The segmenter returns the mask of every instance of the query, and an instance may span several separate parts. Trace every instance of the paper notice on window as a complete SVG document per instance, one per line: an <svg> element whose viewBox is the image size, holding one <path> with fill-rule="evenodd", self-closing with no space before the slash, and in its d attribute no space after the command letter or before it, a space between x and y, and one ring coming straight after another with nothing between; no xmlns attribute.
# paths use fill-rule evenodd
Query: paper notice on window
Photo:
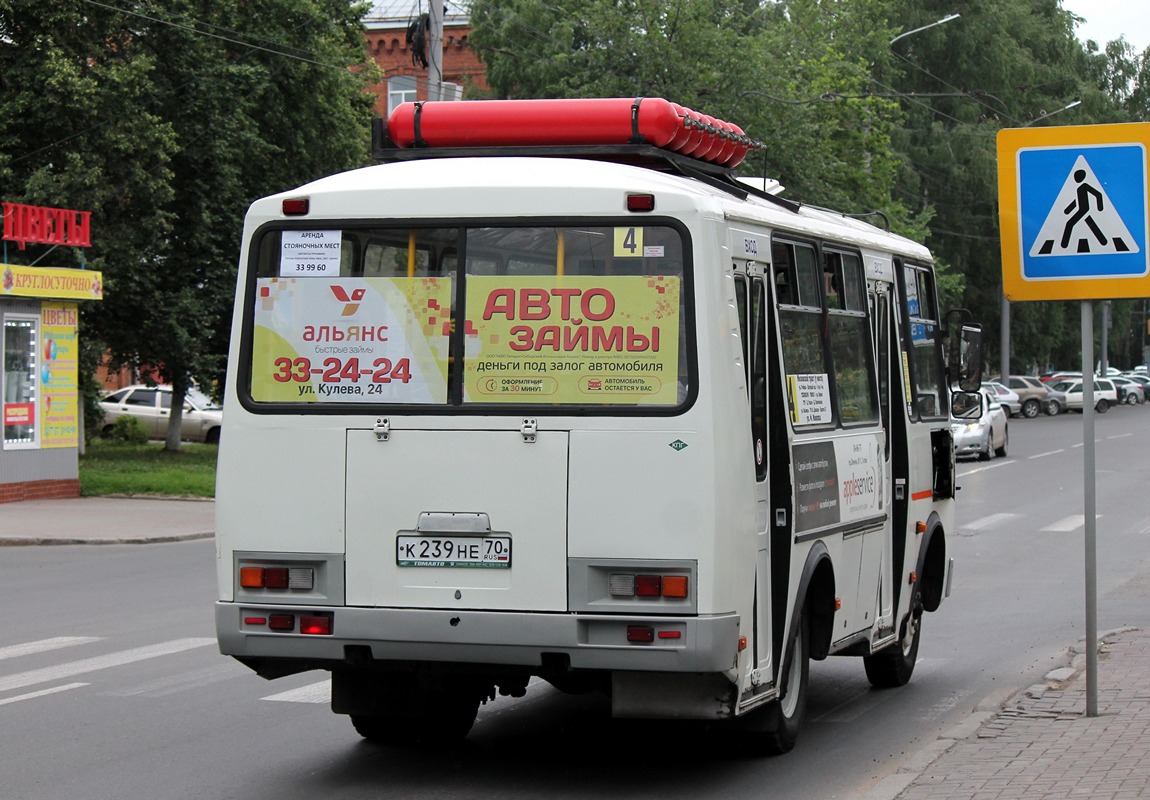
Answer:
<svg viewBox="0 0 1150 800"><path fill-rule="evenodd" d="M324 230L320 231L283 231L281 242L280 277L301 277L312 276L339 277L342 249L342 232L338 230Z"/></svg>
<svg viewBox="0 0 1150 800"><path fill-rule="evenodd" d="M828 374L787 374L788 396L791 420L794 425L807 425L828 424L833 421Z"/></svg>

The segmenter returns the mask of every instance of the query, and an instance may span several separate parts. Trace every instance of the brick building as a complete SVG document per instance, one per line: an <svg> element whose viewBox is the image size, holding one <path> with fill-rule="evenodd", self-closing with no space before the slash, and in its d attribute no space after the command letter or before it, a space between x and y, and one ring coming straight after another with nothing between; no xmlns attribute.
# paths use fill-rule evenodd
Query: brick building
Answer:
<svg viewBox="0 0 1150 800"><path fill-rule="evenodd" d="M379 97L376 107L381 117L386 117L391 109L403 102L428 99L428 68L417 63L417 54L407 40L409 26L419 22L421 15L428 11L427 4L421 0L377 0L364 18L369 53L384 72L385 81L373 89ZM470 25L466 7L445 2L443 26L443 47L442 68L445 99L460 99L473 89L486 89L485 70L468 45Z"/></svg>

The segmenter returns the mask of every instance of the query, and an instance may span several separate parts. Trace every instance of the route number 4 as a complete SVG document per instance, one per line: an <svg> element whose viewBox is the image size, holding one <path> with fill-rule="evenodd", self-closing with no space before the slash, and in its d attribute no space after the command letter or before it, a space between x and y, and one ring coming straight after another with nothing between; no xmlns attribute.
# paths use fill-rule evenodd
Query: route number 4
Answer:
<svg viewBox="0 0 1150 800"><path fill-rule="evenodd" d="M614 257L641 257L643 253L643 228L629 227L627 228L615 228L614 243Z"/></svg>

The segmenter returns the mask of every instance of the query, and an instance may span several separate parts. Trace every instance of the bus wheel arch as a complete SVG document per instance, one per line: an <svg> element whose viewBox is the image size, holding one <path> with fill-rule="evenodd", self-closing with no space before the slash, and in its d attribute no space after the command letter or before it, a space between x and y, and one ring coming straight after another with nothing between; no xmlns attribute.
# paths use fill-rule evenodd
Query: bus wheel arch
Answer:
<svg viewBox="0 0 1150 800"><path fill-rule="evenodd" d="M920 547L916 572L918 576L918 596L925 611L932 612L938 609L945 594L946 569L947 565L946 539L945 532L937 513L932 512L928 519L925 533Z"/></svg>
<svg viewBox="0 0 1150 800"><path fill-rule="evenodd" d="M824 660L828 655L834 631L835 601L835 579L833 565L825 544L821 541L816 543L808 554L796 596L799 600L792 613L790 630L797 630L802 617L806 617L809 627L809 657L815 660ZM788 665L783 664L784 671Z"/></svg>

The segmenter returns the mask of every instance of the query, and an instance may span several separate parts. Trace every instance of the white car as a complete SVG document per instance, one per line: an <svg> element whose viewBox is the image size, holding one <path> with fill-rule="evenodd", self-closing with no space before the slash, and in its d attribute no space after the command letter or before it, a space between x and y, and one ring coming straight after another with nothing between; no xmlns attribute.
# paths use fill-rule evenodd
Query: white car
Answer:
<svg viewBox="0 0 1150 800"><path fill-rule="evenodd" d="M147 430L150 439L166 439L172 399L172 390L170 386L159 385L155 386L133 385L119 390L105 397L101 402L105 417L102 431L105 436L109 434L116 419L125 415L137 418ZM222 409L196 388L188 388L181 423L181 439L218 445L222 423Z"/></svg>
<svg viewBox="0 0 1150 800"><path fill-rule="evenodd" d="M981 393L956 394L952 403L950 423L956 456L976 455L980 460L988 460L995 456L1002 457L1007 456L1008 440L1008 428L1007 415L1004 408L990 391L984 389ZM978 405L965 406L957 401L962 397L977 397L981 399Z"/></svg>
<svg viewBox="0 0 1150 800"><path fill-rule="evenodd" d="M1017 415L1022 412L1022 401L1019 394L1001 382L995 381L983 381L982 389L994 396L998 403L1002 405L1008 417Z"/></svg>
<svg viewBox="0 0 1150 800"><path fill-rule="evenodd" d="M1119 403L1117 390L1113 382L1105 378L1094 378L1094 392L1095 410L1099 413L1106 413L1110 407ZM1081 379L1070 379L1055 384L1053 388L1066 394L1065 409L1070 410L1083 411L1083 388Z"/></svg>

